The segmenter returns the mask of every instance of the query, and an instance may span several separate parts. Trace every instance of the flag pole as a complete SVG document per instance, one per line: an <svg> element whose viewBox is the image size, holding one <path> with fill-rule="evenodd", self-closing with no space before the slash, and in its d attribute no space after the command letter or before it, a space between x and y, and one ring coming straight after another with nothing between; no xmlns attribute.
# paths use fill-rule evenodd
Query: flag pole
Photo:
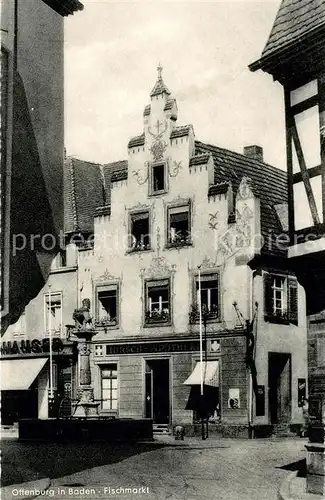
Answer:
<svg viewBox="0 0 325 500"><path fill-rule="evenodd" d="M51 285L49 285L49 295L48 293L49 301L49 319L48 323L49 329L49 341L50 367L50 396L51 402L53 399L53 363L52 342L52 320L51 315L52 317L51 308Z"/></svg>
<svg viewBox="0 0 325 500"><path fill-rule="evenodd" d="M198 299L199 315L199 324L200 346L200 390L201 398L203 395L203 344L202 323L202 317L201 296L201 281L200 266L198 266L198 273L199 289L198 287L199 293Z"/></svg>
<svg viewBox="0 0 325 500"><path fill-rule="evenodd" d="M202 322L202 318L201 295L201 279L200 266L198 266L198 277L199 285L198 289L199 293L198 299L199 315L199 325L200 347L200 395L201 395L200 399L201 409L200 407L201 415L201 422L202 440L206 439L205 438L204 431L204 417L203 412L204 402L203 397L204 393L203 382L204 384L203 375L203 341Z"/></svg>

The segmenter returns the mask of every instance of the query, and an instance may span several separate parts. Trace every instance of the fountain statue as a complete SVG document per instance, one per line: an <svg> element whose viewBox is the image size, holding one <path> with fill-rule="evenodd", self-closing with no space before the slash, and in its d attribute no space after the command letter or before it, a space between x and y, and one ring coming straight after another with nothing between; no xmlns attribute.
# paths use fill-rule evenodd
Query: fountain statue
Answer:
<svg viewBox="0 0 325 500"><path fill-rule="evenodd" d="M74 310L73 314L73 318L75 322L73 333L78 339L78 343L80 378L79 376L78 400L74 405L73 417L81 417L94 418L98 417L98 410L99 402L94 402L94 390L91 383L90 358L91 348L91 341L96 332L93 325L92 317L90 313L90 300L86 298L82 300L82 307Z"/></svg>

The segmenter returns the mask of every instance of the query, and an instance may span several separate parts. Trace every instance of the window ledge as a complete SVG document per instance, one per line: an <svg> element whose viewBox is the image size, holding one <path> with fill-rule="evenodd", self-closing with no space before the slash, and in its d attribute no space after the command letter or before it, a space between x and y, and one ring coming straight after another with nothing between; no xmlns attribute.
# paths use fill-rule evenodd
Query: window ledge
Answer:
<svg viewBox="0 0 325 500"><path fill-rule="evenodd" d="M137 248L133 249L128 249L126 252L126 254L136 254L142 252L148 252L154 250L151 247L150 248L140 249Z"/></svg>
<svg viewBox="0 0 325 500"><path fill-rule="evenodd" d="M118 418L118 412L115 410L111 410L99 409L99 415L102 417L107 417L113 420Z"/></svg>
<svg viewBox="0 0 325 500"><path fill-rule="evenodd" d="M172 323L170 320L166 322L162 321L145 322L143 326L144 328L161 327L168 327L172 325Z"/></svg>
<svg viewBox="0 0 325 500"><path fill-rule="evenodd" d="M119 324L116 322L103 323L101 322L95 322L95 328L101 330L99 331L108 330L112 330L117 329L119 328Z"/></svg>
<svg viewBox="0 0 325 500"><path fill-rule="evenodd" d="M273 316L264 316L264 321L267 322L277 324L288 325L292 324L289 320L284 318Z"/></svg>
<svg viewBox="0 0 325 500"><path fill-rule="evenodd" d="M191 242L187 242L185 243L168 243L165 247L166 250L175 249L187 248L193 246L193 243Z"/></svg>
<svg viewBox="0 0 325 500"><path fill-rule="evenodd" d="M212 318L206 319L206 324L219 323L223 322L222 321L220 317L214 317L216 318ZM199 318L197 319L191 320L189 321L190 325L198 325L200 323ZM202 322L204 325L204 320L202 317Z"/></svg>
<svg viewBox="0 0 325 500"><path fill-rule="evenodd" d="M167 194L168 192L165 188L164 190L154 191L150 192L149 195L150 196L157 196Z"/></svg>

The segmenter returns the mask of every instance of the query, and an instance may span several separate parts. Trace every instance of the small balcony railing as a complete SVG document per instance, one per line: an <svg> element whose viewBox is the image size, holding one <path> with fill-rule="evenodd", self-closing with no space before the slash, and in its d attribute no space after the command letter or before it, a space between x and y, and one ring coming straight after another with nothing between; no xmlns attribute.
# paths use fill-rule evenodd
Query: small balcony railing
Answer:
<svg viewBox="0 0 325 500"><path fill-rule="evenodd" d="M187 233L186 234L184 233L176 232L174 235L169 238L168 247L179 247L191 245L192 241L191 239L191 235Z"/></svg>
<svg viewBox="0 0 325 500"><path fill-rule="evenodd" d="M150 250L151 248L151 247L150 243L146 243L139 241L138 241L130 247L129 251L132 252L136 252Z"/></svg>
<svg viewBox="0 0 325 500"><path fill-rule="evenodd" d="M104 318L100 318L95 321L95 327L103 328L112 327L117 325L117 318L106 317Z"/></svg>
<svg viewBox="0 0 325 500"><path fill-rule="evenodd" d="M163 310L161 311L155 310L151 311L147 311L145 317L145 323L148 324L162 323L166 323L170 321L170 314L168 310Z"/></svg>
<svg viewBox="0 0 325 500"><path fill-rule="evenodd" d="M209 322L218 321L219 317L219 313L218 308L216 305L211 306L210 310L204 305L202 305L202 313L201 317L203 322ZM194 324L199 322L200 320L200 316L199 307L196 305L192 305L191 310L189 314L189 320L190 324Z"/></svg>
<svg viewBox="0 0 325 500"><path fill-rule="evenodd" d="M287 310L282 310L284 311L277 310L279 311L268 311L265 315L265 321L277 323L283 323L285 324L289 322L289 314Z"/></svg>

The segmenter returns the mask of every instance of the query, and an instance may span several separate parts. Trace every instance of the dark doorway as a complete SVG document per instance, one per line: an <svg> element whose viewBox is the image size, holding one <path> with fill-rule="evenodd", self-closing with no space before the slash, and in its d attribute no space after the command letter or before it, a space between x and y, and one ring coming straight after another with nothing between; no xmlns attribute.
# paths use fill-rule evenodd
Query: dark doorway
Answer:
<svg viewBox="0 0 325 500"><path fill-rule="evenodd" d="M145 404L145 414L146 418L152 418L155 424L168 424L170 419L170 408L169 385L169 359L164 359L162 360L150 360L146 361L145 388L145 395L146 399Z"/></svg>
<svg viewBox="0 0 325 500"><path fill-rule="evenodd" d="M34 384L31 389L22 391L23 390L3 391L1 395L1 411L2 409L1 421L3 425L10 425L24 418L38 418L38 391Z"/></svg>
<svg viewBox="0 0 325 500"><path fill-rule="evenodd" d="M291 355L284 353L269 353L269 366L268 370L269 390L269 412L271 423L274 424L288 423L291 419Z"/></svg>

